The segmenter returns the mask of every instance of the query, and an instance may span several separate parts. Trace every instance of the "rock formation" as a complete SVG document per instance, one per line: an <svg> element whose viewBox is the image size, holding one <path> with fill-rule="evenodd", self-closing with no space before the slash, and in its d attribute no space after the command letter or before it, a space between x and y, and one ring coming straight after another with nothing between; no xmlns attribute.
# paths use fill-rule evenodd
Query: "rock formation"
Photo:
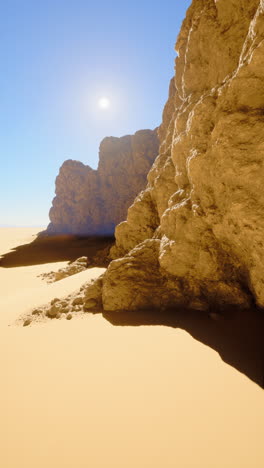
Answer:
<svg viewBox="0 0 264 468"><path fill-rule="evenodd" d="M51 271L37 276L40 277L48 283L59 281L65 278L76 274L86 270L90 262L89 261L88 257L83 256L79 258L72 262L68 262L67 266L63 268L61 268L57 271Z"/></svg>
<svg viewBox="0 0 264 468"><path fill-rule="evenodd" d="M169 97L163 113L163 122L159 129L160 153L148 175L148 184L146 190L140 193L128 211L127 220L116 227L116 244L112 251L113 260L102 278L87 288L85 294L87 306L102 303L105 310L114 311L181 306L197 309L206 309L211 306L235 305L246 308L253 300L259 307L264 307L264 116L264 0L194 0L183 23L177 42L176 74L171 83Z"/></svg>
<svg viewBox="0 0 264 468"><path fill-rule="evenodd" d="M102 141L100 146L98 170L94 170L78 161L68 160L64 162L56 179L56 193L50 213L51 222L45 232L49 234L64 233L93 235L100 234L113 234L115 226L126 218L127 210L137 194L146 186L146 176L152 164L158 153L159 143L157 131L141 130L132 135L128 135L120 138L108 137Z"/></svg>

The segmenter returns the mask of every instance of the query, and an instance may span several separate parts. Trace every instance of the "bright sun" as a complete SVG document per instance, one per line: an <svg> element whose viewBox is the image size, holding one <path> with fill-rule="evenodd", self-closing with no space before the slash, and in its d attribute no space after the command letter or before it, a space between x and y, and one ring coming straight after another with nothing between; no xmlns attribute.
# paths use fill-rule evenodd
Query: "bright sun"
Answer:
<svg viewBox="0 0 264 468"><path fill-rule="evenodd" d="M105 109L109 108L110 104L110 102L108 98L104 97L103 97L99 99L98 104L101 109Z"/></svg>

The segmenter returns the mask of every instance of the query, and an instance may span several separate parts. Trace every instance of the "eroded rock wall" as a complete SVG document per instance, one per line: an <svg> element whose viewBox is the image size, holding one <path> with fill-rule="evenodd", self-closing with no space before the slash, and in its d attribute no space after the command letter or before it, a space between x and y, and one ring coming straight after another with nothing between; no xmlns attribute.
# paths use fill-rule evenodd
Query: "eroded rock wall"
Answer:
<svg viewBox="0 0 264 468"><path fill-rule="evenodd" d="M246 307L253 301L264 308L264 49L264 2L259 0L194 0L183 23L176 45L178 56L176 60L176 74L170 85L169 98L164 110L163 122L159 130L161 140L160 153L148 175L148 186L136 199L128 211L127 220L116 227L116 244L112 251L113 260L100 283L103 306L105 310L116 310L171 306L178 304L197 309L205 309L211 306L237 305Z"/></svg>
<svg viewBox="0 0 264 468"><path fill-rule="evenodd" d="M94 170L78 161L68 160L64 162L56 179L56 193L50 213L50 223L47 230L48 234L64 233L92 235L103 234L113 234L115 226L126 218L127 210L136 196L146 185L146 176L158 153L159 142L156 130L141 130L132 135L128 135L120 138L108 137L103 140L100 145L98 170Z"/></svg>

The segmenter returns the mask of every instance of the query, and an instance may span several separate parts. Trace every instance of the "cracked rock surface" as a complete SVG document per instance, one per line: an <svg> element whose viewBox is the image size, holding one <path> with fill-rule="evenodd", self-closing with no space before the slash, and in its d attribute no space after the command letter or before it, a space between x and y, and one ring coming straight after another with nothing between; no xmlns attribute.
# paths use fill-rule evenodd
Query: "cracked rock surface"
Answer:
<svg viewBox="0 0 264 468"><path fill-rule="evenodd" d="M176 73L170 84L169 98L164 110L162 123L158 131L161 143L159 154L148 175L148 187L139 194L129 209L127 219L116 227L116 243L111 252L113 259L100 282L102 304L105 310L132 310L143 308L182 305L195 309L205 309L211 306L235 305L246 308L253 302L264 308L264 193L263 187L264 173L264 0L193 0L182 26L176 45Z"/></svg>

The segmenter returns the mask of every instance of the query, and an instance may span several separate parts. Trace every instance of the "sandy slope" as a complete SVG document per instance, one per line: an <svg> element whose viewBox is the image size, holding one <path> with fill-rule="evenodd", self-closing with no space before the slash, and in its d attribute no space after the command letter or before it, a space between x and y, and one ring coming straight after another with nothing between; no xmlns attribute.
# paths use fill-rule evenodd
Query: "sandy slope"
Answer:
<svg viewBox="0 0 264 468"><path fill-rule="evenodd" d="M264 466L263 436L264 432L264 393L257 385L222 361L216 352L198 342L182 330L159 326L133 327L114 327L100 315L90 315L70 321L54 320L24 328L12 325L17 316L28 308L75 289L91 275L98 275L102 270L91 270L50 285L37 278L37 274L64 266L65 262L51 264L12 268L0 268L1 311L0 328L2 389L1 408L2 427L0 456L2 468L122 468L165 468L169 467L256 468ZM31 241L37 229L4 229L0 230L0 249L2 254L12 247Z"/></svg>

